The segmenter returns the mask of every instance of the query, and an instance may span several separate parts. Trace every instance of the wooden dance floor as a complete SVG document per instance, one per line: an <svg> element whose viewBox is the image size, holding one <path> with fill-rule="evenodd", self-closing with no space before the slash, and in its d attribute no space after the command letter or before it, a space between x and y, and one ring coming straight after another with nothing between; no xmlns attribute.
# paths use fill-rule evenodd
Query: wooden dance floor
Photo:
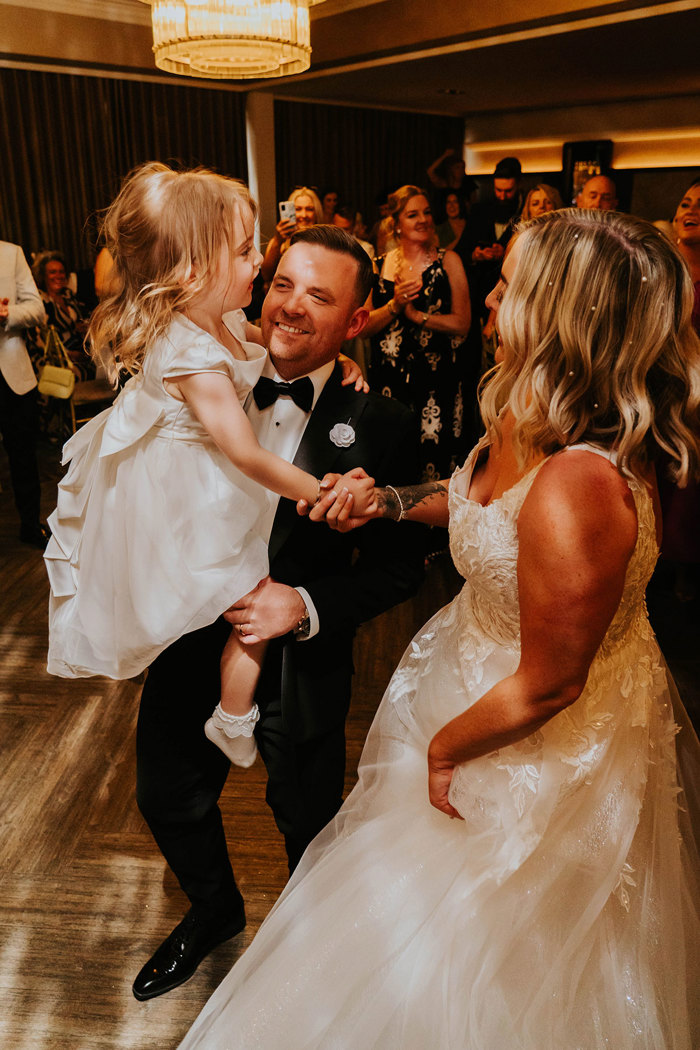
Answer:
<svg viewBox="0 0 700 1050"><path fill-rule="evenodd" d="M188 903L156 848L136 806L134 741L140 684L102 680L59 680L45 673L48 588L40 552L20 544L5 458L0 452L0 670L0 880L0 1049L11 1050L166 1050L176 1047L210 994L249 943L286 882L284 845L264 801L265 771L259 759L252 771L231 770L222 802L231 856L246 903L248 925L243 933L208 956L190 982L158 999L139 1004L131 994L131 982L143 963L184 914ZM354 774L366 732L389 677L414 631L455 592L455 576L445 560L432 566L420 596L360 629L356 644L356 673L348 731L350 772ZM45 447L41 454L45 515L53 508L59 451Z"/></svg>
<svg viewBox="0 0 700 1050"><path fill-rule="evenodd" d="M19 544L5 457L0 454L0 669L0 804L2 835L0 842L0 1049L14 1050L170 1050L177 1045L209 995L250 942L286 881L286 861L282 842L264 800L264 771L259 759L252 771L231 770L222 802L231 855L246 903L248 925L242 934L207 957L191 981L161 998L139 1004L131 994L131 981L151 953L183 915L188 904L153 843L134 801L134 738L140 685L96 680L65 681L52 678L45 673L47 585L40 552ZM358 635L352 710L348 724L350 788L366 731L392 671L415 630L456 591L456 576L445 559L434 564L418 597L363 627ZM696 721L700 707L700 656L697 644L700 600L680 606L662 577L650 594L653 622L684 699ZM58 450L48 447L41 451L45 513L52 508L58 471Z"/></svg>

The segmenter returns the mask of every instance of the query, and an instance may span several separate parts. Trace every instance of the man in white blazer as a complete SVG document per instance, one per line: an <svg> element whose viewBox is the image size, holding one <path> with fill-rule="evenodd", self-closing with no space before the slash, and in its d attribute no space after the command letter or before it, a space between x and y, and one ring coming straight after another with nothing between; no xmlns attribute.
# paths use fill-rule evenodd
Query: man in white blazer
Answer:
<svg viewBox="0 0 700 1050"><path fill-rule="evenodd" d="M9 242L0 241L0 431L9 462L11 480L20 521L20 540L41 548L45 547L50 532L40 521L40 488L36 455L37 409L36 379L23 336L25 328L46 322L46 317L42 301L21 248Z"/></svg>

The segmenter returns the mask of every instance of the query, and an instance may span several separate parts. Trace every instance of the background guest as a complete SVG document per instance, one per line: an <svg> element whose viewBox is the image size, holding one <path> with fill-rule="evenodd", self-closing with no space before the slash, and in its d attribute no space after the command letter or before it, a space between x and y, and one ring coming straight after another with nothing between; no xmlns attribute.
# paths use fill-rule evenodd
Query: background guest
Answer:
<svg viewBox="0 0 700 1050"><path fill-rule="evenodd" d="M431 197L435 223L443 223L447 216L446 201L450 191L455 191L468 205L478 189L476 181L467 175L464 161L453 148L444 151L428 168L426 172L431 184Z"/></svg>
<svg viewBox="0 0 700 1050"><path fill-rule="evenodd" d="M446 220L436 228L439 247L447 249L451 249L455 247L464 233L466 226L467 208L464 200L457 191L449 191L446 196L445 201Z"/></svg>
<svg viewBox="0 0 700 1050"><path fill-rule="evenodd" d="M521 221L528 221L535 218L541 214L564 208L563 201L559 192L556 188L542 182L529 191L524 204L521 215Z"/></svg>
<svg viewBox="0 0 700 1050"><path fill-rule="evenodd" d="M328 224L332 224L334 216L339 206L340 198L336 188L328 187L322 190L320 197L323 217L322 222Z"/></svg>
<svg viewBox="0 0 700 1050"><path fill-rule="evenodd" d="M470 266L469 275L472 294L472 309L485 319L488 314L484 304L487 295L498 279L502 259L523 205L520 187L521 167L519 160L514 157L506 157L499 161L494 170L493 179L493 198L476 203L471 211L465 242L466 252L461 255L466 264Z"/></svg>
<svg viewBox="0 0 700 1050"><path fill-rule="evenodd" d="M336 226L344 230L352 236L363 248L367 253L371 259L375 259L375 250L372 244L368 241L362 239L356 232L356 217L358 213L349 205L341 205L337 210L333 216L331 224Z"/></svg>
<svg viewBox="0 0 700 1050"><path fill-rule="evenodd" d="M528 193L520 217L521 221L528 221L542 214L564 208L563 202L559 190L547 184L539 184ZM492 342L495 332L495 311L491 310L483 328L483 335L485 342L485 349L490 358L496 347Z"/></svg>
<svg viewBox="0 0 700 1050"><path fill-rule="evenodd" d="M576 207L584 209L617 210L618 202L616 187L612 178L604 173L590 177L584 184L576 197Z"/></svg>
<svg viewBox="0 0 700 1050"><path fill-rule="evenodd" d="M381 190L376 196L374 201L376 209L376 215L375 220L367 236L369 241L374 245L377 254L385 254L387 249L382 244L382 251L379 250L379 238L380 228L382 224L389 216L389 206L388 201L389 191L385 190Z"/></svg>
<svg viewBox="0 0 700 1050"><path fill-rule="evenodd" d="M674 592L680 601L690 601L697 598L700 579L700 484L691 481L684 489L674 485L661 470L659 476L659 487L663 518L662 558L672 563L675 575ZM694 288L692 323L695 330L700 336L700 179L696 179L690 186L678 205L673 221L677 246L689 269Z"/></svg>
<svg viewBox="0 0 700 1050"><path fill-rule="evenodd" d="M458 357L470 327L471 315L467 280L460 260L454 252L438 250L430 205L425 192L416 186L406 185L389 197L392 225L400 246L377 260L378 272L370 302L371 312L366 334L373 336L370 386L384 395L395 398L414 410L421 420L421 460L424 479L449 476L457 459L464 451L462 434L464 409Z"/></svg>
<svg viewBox="0 0 700 1050"><path fill-rule="evenodd" d="M37 256L32 267L32 272L43 302L48 324L55 328L67 353L79 381L95 378L95 366L86 352L84 342L87 329L88 316L84 306L78 301L67 282L68 269L64 255L58 251L44 251ZM35 329L36 335L31 338L39 353L43 353L45 334L41 329Z"/></svg>
<svg viewBox="0 0 700 1050"><path fill-rule="evenodd" d="M24 339L24 332L28 327L45 323L46 317L42 301L21 248L9 242L0 241L0 430L9 463L11 481L20 522L19 538L22 542L44 549L51 533L40 521L40 484L36 458L37 410L36 378Z"/></svg>
<svg viewBox="0 0 700 1050"><path fill-rule="evenodd" d="M322 203L315 191L308 187L302 186L295 189L288 197L288 201L293 202L295 207L295 221L280 220L275 227L275 233L268 243L264 256L260 272L265 283L269 283L274 275L282 255L288 249L291 236L296 232L324 222Z"/></svg>

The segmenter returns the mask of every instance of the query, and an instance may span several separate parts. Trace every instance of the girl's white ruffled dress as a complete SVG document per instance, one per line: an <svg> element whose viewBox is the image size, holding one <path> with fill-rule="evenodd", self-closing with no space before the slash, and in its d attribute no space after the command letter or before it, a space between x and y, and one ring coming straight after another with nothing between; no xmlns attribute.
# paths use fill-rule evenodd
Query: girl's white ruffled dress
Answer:
<svg viewBox="0 0 700 1050"><path fill-rule="evenodd" d="M48 520L53 534L45 553L50 588L48 672L65 677L104 675L118 679L132 677L149 665L162 650L182 635L213 622L230 604L251 590L268 571L267 547L259 532L259 520L269 498L267 491L241 473L221 452L188 407L168 393L163 380L198 372L218 372L231 377L241 404L260 376L267 355L263 347L245 340L245 316L241 311L225 315L225 323L244 347L247 360L238 360L214 338L179 313L146 355L142 372L128 381L111 408L91 420L66 443L62 460L70 466L59 486L57 507Z"/></svg>
<svg viewBox="0 0 700 1050"><path fill-rule="evenodd" d="M618 609L594 660L581 698L525 740L457 767L450 798L465 820L452 820L429 806L426 749L435 732L517 668L520 648L517 517L539 467L485 508L467 498L474 453L450 487L451 551L466 584L453 602L435 616L411 642L380 706L362 757L359 782L336 818L313 843L247 952L207 1003L180 1050L688 1050L700 1047L698 856L688 814L692 794L679 795L684 768L694 769L696 793L699 747L677 698L647 618L643 594L657 556L651 500L643 485L629 482L638 513L638 537Z"/></svg>

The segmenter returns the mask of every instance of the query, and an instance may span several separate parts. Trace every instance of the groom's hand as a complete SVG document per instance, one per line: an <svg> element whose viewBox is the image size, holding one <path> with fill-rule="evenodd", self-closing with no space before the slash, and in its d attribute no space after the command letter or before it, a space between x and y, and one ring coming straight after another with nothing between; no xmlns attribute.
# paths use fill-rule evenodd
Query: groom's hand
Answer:
<svg viewBox="0 0 700 1050"><path fill-rule="evenodd" d="M268 576L263 579L252 592L240 599L224 613L224 618L235 627L243 644L251 644L285 635L295 628L304 614L306 605L300 594L293 588L275 581Z"/></svg>

